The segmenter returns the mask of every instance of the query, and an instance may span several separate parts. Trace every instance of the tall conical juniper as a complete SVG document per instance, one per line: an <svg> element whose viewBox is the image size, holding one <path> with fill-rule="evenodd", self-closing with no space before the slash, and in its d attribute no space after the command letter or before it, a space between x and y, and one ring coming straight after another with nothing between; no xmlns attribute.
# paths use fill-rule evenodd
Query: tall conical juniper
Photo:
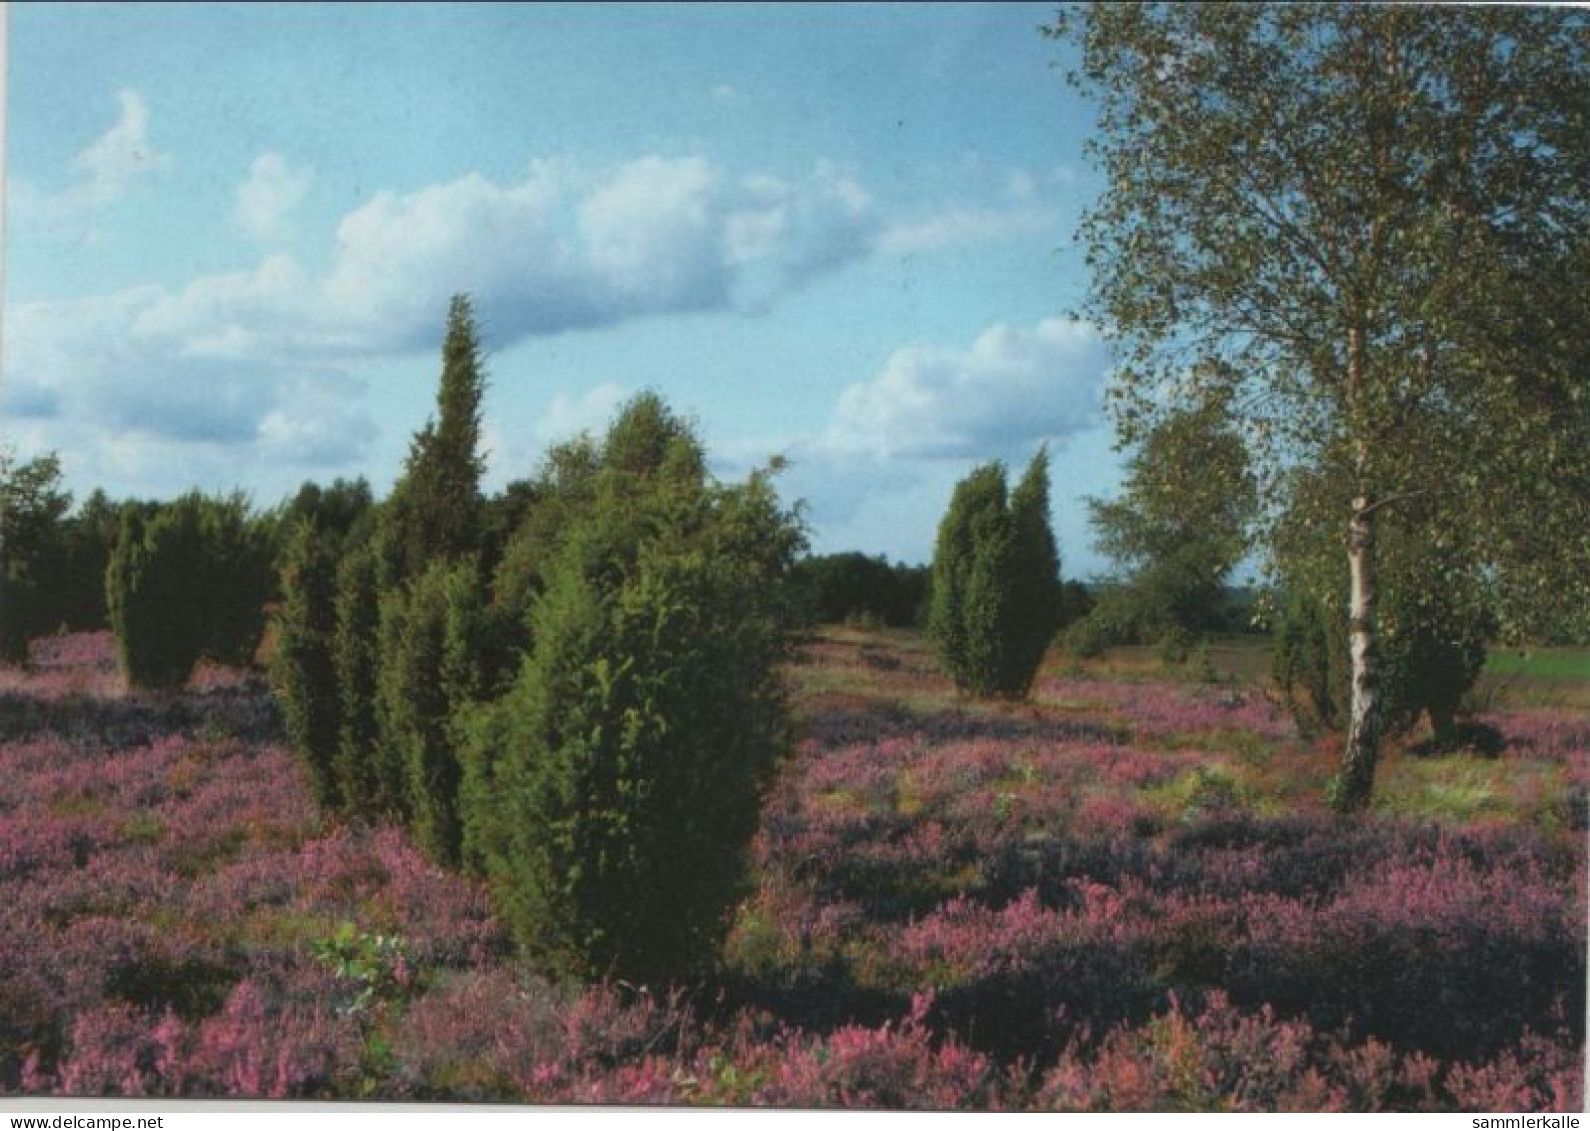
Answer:
<svg viewBox="0 0 1590 1131"><path fill-rule="evenodd" d="M271 668L272 683L281 708L289 740L305 764L314 796L322 806L337 807L345 803L343 784L337 771L341 715L334 656L336 625L337 567L332 540L312 515L299 520L285 550L281 581L284 600L277 620L279 633Z"/></svg>
<svg viewBox="0 0 1590 1131"><path fill-rule="evenodd" d="M1056 625L1059 612L1058 556L1048 521L1047 452L1039 452L1012 496L1008 498L1004 465L996 462L977 468L957 486L939 530L933 565L928 632L958 688L978 697L1023 698L1028 692Z"/></svg>
<svg viewBox="0 0 1590 1131"><path fill-rule="evenodd" d="M472 302L466 294L451 299L437 402L437 417L414 436L402 475L382 509L379 538L382 589L419 578L433 561L457 558L477 550L483 524L480 482L484 462L479 453L480 407L486 384Z"/></svg>
<svg viewBox="0 0 1590 1131"><path fill-rule="evenodd" d="M1011 627L1010 660L1007 683L1012 695L1026 696L1060 622L1062 600L1059 555L1050 520L1050 493L1047 446L1038 451L1012 494L1010 502L1014 543L1011 585L1015 617Z"/></svg>

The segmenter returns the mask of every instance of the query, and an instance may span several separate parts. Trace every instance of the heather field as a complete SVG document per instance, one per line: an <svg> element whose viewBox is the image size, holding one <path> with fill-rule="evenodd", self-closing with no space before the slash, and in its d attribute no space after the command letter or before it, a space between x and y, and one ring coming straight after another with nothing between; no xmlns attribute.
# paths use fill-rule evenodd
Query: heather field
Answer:
<svg viewBox="0 0 1590 1131"><path fill-rule="evenodd" d="M754 850L754 887L739 909L717 978L703 986L556 988L525 972L483 889L428 864L399 830L334 822L315 811L260 675L209 667L180 695L124 691L106 633L36 641L32 671L0 670L0 1092L50 1094L1105 1110L1582 1109L1590 714L1545 695L1494 695L1477 729L1489 751L1439 757L1389 749L1372 811L1354 819L1329 814L1321 799L1336 753L1299 738L1259 685L1230 677L1195 683L1143 664L1075 667L1053 656L1028 705L991 707L959 699L915 635L829 630L807 640L789 674L802 734L769 796Z"/></svg>

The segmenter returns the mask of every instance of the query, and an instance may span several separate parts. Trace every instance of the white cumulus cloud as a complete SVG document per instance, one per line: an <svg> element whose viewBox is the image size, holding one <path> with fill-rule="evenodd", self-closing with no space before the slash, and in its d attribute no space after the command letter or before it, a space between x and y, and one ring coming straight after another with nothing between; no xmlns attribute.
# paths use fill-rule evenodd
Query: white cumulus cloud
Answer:
<svg viewBox="0 0 1590 1131"><path fill-rule="evenodd" d="M150 137L150 112L145 98L135 90L125 89L117 94L119 112L116 122L89 143L73 157L69 182L57 190L45 191L26 181L14 181L9 190L18 221L41 228L68 229L91 220L95 213L123 198L138 180L170 166L170 156L156 149Z"/></svg>
<svg viewBox="0 0 1590 1131"><path fill-rule="evenodd" d="M556 393L534 429L539 443L536 448L543 450L550 445L565 442L585 433L601 434L629 395L623 387L613 382L603 382L578 395Z"/></svg>
<svg viewBox="0 0 1590 1131"><path fill-rule="evenodd" d="M791 466L777 482L786 501L803 500L814 527L823 533L817 550L860 549L918 562L931 553L932 535L955 484L974 463L1000 458L1013 468L1023 467L1043 442L1057 458L1069 448L1086 452L1083 474L1057 484L1056 498L1107 489L1116 473L1102 407L1103 386L1111 361L1102 336L1089 323L1053 317L1031 325L993 324L965 347L912 345L895 350L875 375L840 392L825 428L813 434L744 441L725 450L734 456L731 471L741 473L773 450L785 453ZM1086 541L1075 522L1065 530L1067 545L1081 547Z"/></svg>
<svg viewBox="0 0 1590 1131"><path fill-rule="evenodd" d="M247 176L237 189L233 219L246 234L261 242L279 240L287 233L289 217L302 202L314 180L314 169L309 166L293 166L279 153L268 151L261 154L252 162Z"/></svg>
<svg viewBox="0 0 1590 1131"><path fill-rule="evenodd" d="M250 454L306 464L328 465L355 459L375 434L361 399L362 386L337 366L263 348L258 338L259 289L282 285L269 277L285 265L269 262L260 274L220 278L198 292L172 295L157 287L136 288L105 297L20 304L11 311L4 343L8 411L33 418L105 460L146 447L178 465L192 456L194 446L223 450L246 462ZM208 321L195 316L195 309L209 313Z"/></svg>
<svg viewBox="0 0 1590 1131"><path fill-rule="evenodd" d="M146 173L164 167L170 157L155 150L149 138L149 110L143 96L132 90L123 90L117 95L120 111L117 123L93 141L74 158L74 167L81 175L80 187L90 203L101 204L119 197L134 180Z"/></svg>
<svg viewBox="0 0 1590 1131"><path fill-rule="evenodd" d="M202 448L271 464L335 467L358 459L376 438L363 385L348 374L362 364L435 347L450 294L472 293L487 349L502 350L523 339L688 312L758 312L867 258L999 238L1034 222L1030 213L949 208L902 223L880 206L856 172L824 161L797 175L732 170L707 158L648 155L599 166L568 159L534 161L518 177L492 178L473 173L407 192L381 191L342 217L325 268L315 269L284 253L267 254L250 268L201 276L180 287L145 286L94 297L20 304L7 324L4 408L31 429L52 431L130 466L171 443L186 461ZM878 376L847 391L821 447L856 460L892 453L939 457L973 450L992 440L1062 432L1096 400L1097 341L1086 329L1052 321L1031 329L996 327L964 350L917 348L898 351ZM128 90L117 123L78 154L71 184L49 207L82 209L110 202L168 159L151 146L149 107ZM234 222L261 240L279 239L313 183L313 171L268 151L254 161L234 200ZM605 384L580 397L554 400L535 438L554 439L606 421L623 390Z"/></svg>
<svg viewBox="0 0 1590 1131"><path fill-rule="evenodd" d="M325 300L352 328L401 348L417 344L453 291L468 290L499 347L531 335L597 327L660 314L758 307L868 254L880 223L868 195L855 180L821 164L803 180L788 182L764 176L735 177L706 159L647 156L594 170L569 161L537 161L522 180L503 184L475 174L408 194L384 192L344 218L339 228L335 265L325 283Z"/></svg>
<svg viewBox="0 0 1590 1131"><path fill-rule="evenodd" d="M903 257L952 247L993 242L1020 236L1039 236L1054 232L1058 220L1052 212L1031 206L1008 208L980 208L959 206L942 210L915 220L897 222L881 233L877 247L883 254Z"/></svg>
<svg viewBox="0 0 1590 1131"><path fill-rule="evenodd" d="M985 457L1026 442L1061 438L1092 426L1100 417L1102 384L1109 363L1107 350L1097 330L1085 322L1054 318L1029 328L1002 324L988 328L967 348L912 346L894 351L876 377L845 389L836 404L826 443L837 450L880 457L953 458Z"/></svg>

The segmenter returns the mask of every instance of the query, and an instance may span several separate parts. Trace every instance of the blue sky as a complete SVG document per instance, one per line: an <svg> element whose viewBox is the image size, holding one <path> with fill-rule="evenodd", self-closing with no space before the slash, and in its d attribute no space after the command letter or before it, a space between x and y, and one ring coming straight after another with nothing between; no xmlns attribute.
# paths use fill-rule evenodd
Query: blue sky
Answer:
<svg viewBox="0 0 1590 1131"><path fill-rule="evenodd" d="M11 7L3 412L5 439L27 453L58 450L71 488L141 496L242 487L270 505L306 480L363 475L384 492L432 405L447 295L474 293L490 358L486 418L492 487L532 472L547 444L604 423L624 397L650 387L698 421L720 475L737 476L779 452L792 462L782 489L806 501L814 546L925 560L954 482L983 459L1022 464L1045 442L1053 455L1056 523L1067 576L1095 572L1081 497L1112 491L1120 467L1100 405L1108 357L1094 328L1069 317L1087 283L1072 232L1097 183L1082 152L1092 113L1061 80L1062 49L1038 35L1050 6L71 5L14 3Z"/></svg>

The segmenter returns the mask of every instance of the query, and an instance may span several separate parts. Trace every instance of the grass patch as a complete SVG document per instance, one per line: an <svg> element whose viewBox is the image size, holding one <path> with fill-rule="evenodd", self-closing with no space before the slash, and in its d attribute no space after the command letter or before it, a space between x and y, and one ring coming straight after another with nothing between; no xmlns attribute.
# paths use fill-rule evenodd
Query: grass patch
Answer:
<svg viewBox="0 0 1590 1131"><path fill-rule="evenodd" d="M1172 820L1191 822L1212 813L1248 809L1253 799L1250 791L1230 765L1218 761L1205 765L1201 765L1166 782L1139 790L1137 796L1139 800Z"/></svg>
<svg viewBox="0 0 1590 1131"><path fill-rule="evenodd" d="M52 817L66 817L86 815L98 812L105 808L103 800L88 793L77 791L66 791L51 797L46 806L46 812Z"/></svg>
<svg viewBox="0 0 1590 1131"><path fill-rule="evenodd" d="M1211 637L1205 651L1207 661L1192 659L1182 663L1167 662L1156 645L1126 645L1110 648L1102 656L1083 660L1070 655L1062 648L1057 648L1051 657L1053 664L1046 674L1072 677L1131 681L1142 680L1206 683L1210 682L1265 683L1270 679L1272 642L1268 635L1244 634Z"/></svg>
<svg viewBox="0 0 1590 1131"><path fill-rule="evenodd" d="M1468 755L1389 759L1383 766L1377 786L1376 811L1396 816L1458 824L1489 820L1522 818L1506 767L1493 760L1475 758Z"/></svg>
<svg viewBox="0 0 1590 1131"><path fill-rule="evenodd" d="M149 845L157 844L165 838L167 831L166 823L153 813L138 813L126 819L118 828L118 838L129 843Z"/></svg>
<svg viewBox="0 0 1590 1131"><path fill-rule="evenodd" d="M1498 675L1518 675L1533 678L1590 680L1590 649L1543 648L1526 651L1495 651L1488 656L1485 668L1487 672Z"/></svg>

